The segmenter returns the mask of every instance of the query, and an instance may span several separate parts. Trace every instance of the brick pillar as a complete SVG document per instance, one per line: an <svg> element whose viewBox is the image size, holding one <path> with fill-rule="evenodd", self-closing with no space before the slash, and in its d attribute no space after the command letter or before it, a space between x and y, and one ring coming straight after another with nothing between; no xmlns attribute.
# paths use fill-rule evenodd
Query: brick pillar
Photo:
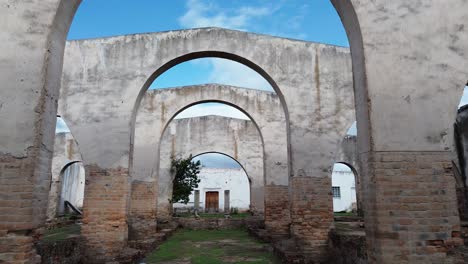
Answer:
<svg viewBox="0 0 468 264"><path fill-rule="evenodd" d="M114 259L120 253L127 242L128 231L127 220L127 202L129 199L129 194L128 169L124 168L110 169L102 169L96 166L91 165L86 167L87 172L84 201L84 210L82 234L85 238L86 244L87 259L86 263L100 263Z"/></svg>
<svg viewBox="0 0 468 264"><path fill-rule="evenodd" d="M265 188L265 226L269 234L273 237L286 237L290 235L290 216L289 193L288 186L271 185L267 185Z"/></svg>
<svg viewBox="0 0 468 264"><path fill-rule="evenodd" d="M327 244L329 232L333 224L333 203L331 193L331 177L293 177L290 182L291 186L291 232L293 237L296 241L305 257L313 260L318 261L326 257Z"/></svg>
<svg viewBox="0 0 468 264"><path fill-rule="evenodd" d="M230 212L230 192L229 190L225 190L224 193L224 212L225 214L229 214Z"/></svg>
<svg viewBox="0 0 468 264"><path fill-rule="evenodd" d="M360 155L363 163L362 183L364 212L368 249L368 259L370 263L447 263L447 253L452 247L461 243L460 234L460 227L455 190L455 184L450 159L450 153L446 152L373 152Z"/></svg>
<svg viewBox="0 0 468 264"><path fill-rule="evenodd" d="M40 263L40 258L37 254L33 245L34 239L34 230L44 222L46 205L42 209L38 203L44 200L47 204L47 188L43 189L43 196L39 198L36 187L45 187L40 185L35 178L34 167L35 161L30 152L27 157L16 158L6 154L4 155L0 154L0 263ZM44 175L49 175L45 172Z"/></svg>
<svg viewBox="0 0 468 264"><path fill-rule="evenodd" d="M151 248L155 241L157 230L156 212L157 204L157 186L155 182L133 181L131 185L131 198L129 220L129 239L136 248L145 249Z"/></svg>

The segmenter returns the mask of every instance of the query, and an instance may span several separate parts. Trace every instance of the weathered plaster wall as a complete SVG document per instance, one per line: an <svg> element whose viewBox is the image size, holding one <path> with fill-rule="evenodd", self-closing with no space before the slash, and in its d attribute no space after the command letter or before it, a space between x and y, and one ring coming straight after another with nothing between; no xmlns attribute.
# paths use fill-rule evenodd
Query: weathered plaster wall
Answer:
<svg viewBox="0 0 468 264"><path fill-rule="evenodd" d="M49 192L47 214L47 220L51 220L56 217L57 212L57 208L60 196L62 183L61 173L65 168L68 165L73 162L82 161L79 149L71 133L57 133L55 138L54 149L54 153L52 161L52 178Z"/></svg>
<svg viewBox="0 0 468 264"><path fill-rule="evenodd" d="M34 229L44 224L46 217L48 192L51 178L50 172L55 130L56 108L60 83L63 52L67 31L79 1L68 1L46 0L44 1L3 1L0 5L0 24L2 28L0 35L0 77L1 83L0 96L0 191L3 201L0 207L0 262L19 262L39 259L32 245Z"/></svg>
<svg viewBox="0 0 468 264"><path fill-rule="evenodd" d="M160 166L158 184L159 188L158 195L158 218L167 217L170 211L168 200L172 194L172 179L170 171L171 160L171 156L178 157L186 157L191 154L194 156L205 153L214 152L222 153L231 157L238 161L245 170L251 182L251 203L255 211L263 212L264 206L264 187L265 183L264 170L264 159L263 146L259 131L253 122L249 120L244 120L218 116L206 116L172 120L167 128L164 132L161 142Z"/></svg>

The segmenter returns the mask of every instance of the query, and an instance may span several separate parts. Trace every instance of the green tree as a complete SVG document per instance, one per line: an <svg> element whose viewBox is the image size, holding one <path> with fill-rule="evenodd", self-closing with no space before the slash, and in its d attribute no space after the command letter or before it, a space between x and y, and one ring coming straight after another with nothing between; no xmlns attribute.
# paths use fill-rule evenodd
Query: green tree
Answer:
<svg viewBox="0 0 468 264"><path fill-rule="evenodd" d="M176 159L172 157L171 172L174 176L173 183L173 192L172 199L169 201L172 203L181 202L185 204L189 203L189 196L195 188L197 188L200 181L198 177L200 170L201 165L200 161L193 162L191 154L187 159L182 158Z"/></svg>

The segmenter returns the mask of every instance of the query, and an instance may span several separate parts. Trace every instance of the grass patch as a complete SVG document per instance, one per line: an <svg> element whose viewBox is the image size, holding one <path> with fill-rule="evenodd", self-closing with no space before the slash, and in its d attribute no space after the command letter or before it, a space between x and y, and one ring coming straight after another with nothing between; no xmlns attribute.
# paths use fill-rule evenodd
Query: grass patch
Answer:
<svg viewBox="0 0 468 264"><path fill-rule="evenodd" d="M357 214L352 212L334 212L334 216L357 216Z"/></svg>
<svg viewBox="0 0 468 264"><path fill-rule="evenodd" d="M225 215L221 213L202 213L198 215L202 218L225 218ZM249 213L240 213L236 214L230 214L231 218L245 218L249 216ZM189 218L190 217L194 217L194 214L192 213L181 213L176 215L178 216L176 217L185 217Z"/></svg>
<svg viewBox="0 0 468 264"><path fill-rule="evenodd" d="M53 228L46 231L42 239L42 240L51 242L64 240L70 236L73 235L79 235L81 231L81 226L77 224L72 224L74 225L70 225L58 228Z"/></svg>
<svg viewBox="0 0 468 264"><path fill-rule="evenodd" d="M145 263L162 263L172 261L189 261L194 264L199 263L207 264L230 263L281 263L274 258L273 254L264 249L265 244L250 237L246 231L242 229L220 230L188 230L184 229L178 231L145 259Z"/></svg>

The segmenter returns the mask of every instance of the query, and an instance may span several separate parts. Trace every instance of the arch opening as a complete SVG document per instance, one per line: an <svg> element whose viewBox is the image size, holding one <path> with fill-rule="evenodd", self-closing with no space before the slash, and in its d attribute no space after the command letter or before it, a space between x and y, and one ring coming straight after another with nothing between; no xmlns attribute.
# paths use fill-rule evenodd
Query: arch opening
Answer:
<svg viewBox="0 0 468 264"><path fill-rule="evenodd" d="M168 175L169 157L181 158L180 155L186 155L193 154L197 157L203 154L210 153L217 153L234 160L245 172L254 191L252 206L249 206L251 212L259 215L263 215L265 172L264 147L262 135L257 125L253 120L210 115L206 116L185 118L178 118L181 112L204 102L196 102L196 103L183 107L176 112L171 118L164 129L159 144L159 177L157 181L159 186L158 201L158 218L163 219L167 218L166 207L171 205L166 205L167 198L171 195L166 193L168 182L171 177ZM243 114L244 117L248 118L249 114L237 106L229 106ZM246 210L247 206L242 206L242 210ZM239 168L231 168L234 170L239 170ZM226 103L218 101L216 103Z"/></svg>
<svg viewBox="0 0 468 264"><path fill-rule="evenodd" d="M202 165L199 176L200 182L198 186L191 194L189 203L184 207L198 208L199 213L218 213L238 215L243 215L250 210L251 200L251 181L244 167L235 159L230 156L220 152L207 152L203 153L198 153L192 157L192 161L200 161ZM184 208L183 204L177 203L172 205L175 208ZM196 200L199 204L195 205Z"/></svg>
<svg viewBox="0 0 468 264"><path fill-rule="evenodd" d="M357 171L353 167L348 164L344 162L338 162L334 164L332 172L332 186L333 208L335 215L357 215L358 209L357 204L356 187Z"/></svg>
<svg viewBox="0 0 468 264"><path fill-rule="evenodd" d="M134 142L136 126L135 127L138 112L144 95L151 85L153 83L165 72L177 65L191 60L210 57L230 60L244 65L256 72L268 82L277 95L281 103L284 113L286 124L286 131L289 131L289 116L286 103L280 89L274 80L260 67L247 59L231 53L216 51L205 51L201 52L195 52L183 55L168 62L154 72L148 79L140 91L133 108L131 123L131 132L130 157L129 162L132 169L133 163ZM290 133L287 133L288 165L290 167L289 155L290 149ZM215 100L211 101L215 103Z"/></svg>
<svg viewBox="0 0 468 264"><path fill-rule="evenodd" d="M63 169L61 173L61 178L62 180L60 193L59 204L57 213L60 215L71 213L75 208L81 211L83 207L85 183L85 170L83 165L81 161L75 161L67 164Z"/></svg>

